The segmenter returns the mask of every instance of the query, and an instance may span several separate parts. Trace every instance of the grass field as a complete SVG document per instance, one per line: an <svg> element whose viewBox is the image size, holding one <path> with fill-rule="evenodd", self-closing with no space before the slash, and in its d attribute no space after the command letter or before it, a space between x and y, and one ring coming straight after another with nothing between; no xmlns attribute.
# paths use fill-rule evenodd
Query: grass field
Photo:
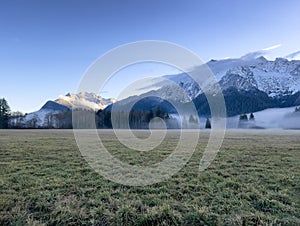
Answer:
<svg viewBox="0 0 300 226"><path fill-rule="evenodd" d="M209 131L202 132L199 144L193 156L186 166L178 173L166 181L156 184L143 187L133 187L117 184L106 179L92 170L82 157L76 145L72 131L62 130L1 130L0 135L0 225L300 225L300 131L241 130L228 131L222 147L217 157L207 170L203 172L198 172L198 164L204 150ZM100 135L106 145L114 156L131 164L151 164L165 158L172 150L177 140L172 136L168 136L165 142L156 150L152 152L142 153L129 151L117 142L111 131L99 131Z"/></svg>

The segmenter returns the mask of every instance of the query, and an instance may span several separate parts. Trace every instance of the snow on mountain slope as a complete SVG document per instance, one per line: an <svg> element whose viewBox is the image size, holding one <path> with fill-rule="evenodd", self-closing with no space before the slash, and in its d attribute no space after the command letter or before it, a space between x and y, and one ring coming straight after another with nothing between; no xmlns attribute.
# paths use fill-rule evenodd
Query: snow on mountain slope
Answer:
<svg viewBox="0 0 300 226"><path fill-rule="evenodd" d="M91 109L96 111L102 109L103 109L109 105L116 102L116 99L112 98L108 99L103 98L93 93L83 92L82 92L78 94L72 94L68 93L66 96L60 95L59 97L55 102L68 107L72 109L77 108L81 108L85 109L86 108Z"/></svg>
<svg viewBox="0 0 300 226"><path fill-rule="evenodd" d="M238 67L244 67L257 64L264 63L267 61L264 57L260 57L253 59L254 58L248 59L241 58L235 59L215 60L212 60L207 63L207 65L215 76L217 80L219 80L231 69Z"/></svg>
<svg viewBox="0 0 300 226"><path fill-rule="evenodd" d="M300 61L289 61L286 59L278 58L274 61L266 61L245 66L238 66L234 68L227 71L227 74L235 74L250 80L254 87L266 93L271 97L290 95L294 94L300 90ZM244 88L247 89L247 87Z"/></svg>
<svg viewBox="0 0 300 226"><path fill-rule="evenodd" d="M61 95L57 100L53 101L47 101L40 110L27 114L22 118L22 122L24 127L35 128L41 127L46 128L57 128L58 121L56 118L57 115L61 113L66 113L66 112L70 114L71 109L79 108L82 109L91 109L95 111L106 108L110 104L116 102L114 98L108 99L103 98L93 93L82 92L78 94L72 94L68 93L66 96Z"/></svg>
<svg viewBox="0 0 300 226"><path fill-rule="evenodd" d="M278 97L288 95L292 95L299 91L300 91L300 61L292 61L282 58L278 58L273 61L269 61L262 56L254 59L245 58L220 60L212 60L207 63L207 65L220 83L222 89L225 90L231 87L235 87L239 90L249 90L255 88L266 93L269 97ZM199 87L193 80L193 79L186 74L180 74L166 77L174 81L182 87L191 99L193 99L202 92ZM193 73L198 73L196 72L202 68L195 68Z"/></svg>
<svg viewBox="0 0 300 226"><path fill-rule="evenodd" d="M224 87L220 86L223 90L229 88L235 84L239 84L239 81L233 81L234 77L237 79L237 76L231 76L231 74L239 75L240 71L244 72L242 78L247 74L251 74L251 71L245 67L261 63L268 61L263 57L258 57L260 58L246 60L242 58L236 59L212 60L206 64L216 78L217 81L220 82L222 78ZM201 89L198 85L188 74L183 73L181 74L164 76L167 78L179 84L189 97L193 99L197 96L202 93ZM198 73L201 77L201 71L203 66L200 66L193 69L192 73L196 74ZM251 82L257 86L255 81ZM240 90L244 88L240 85ZM227 74L227 78L223 78L226 76ZM228 83L227 85L226 80Z"/></svg>
<svg viewBox="0 0 300 226"><path fill-rule="evenodd" d="M33 128L50 126L49 125L51 121L51 127L56 129L57 125L57 121L53 120L55 115L65 111L70 111L70 108L60 104L53 101L47 101L40 110L27 114L25 116L22 120L24 127L28 127Z"/></svg>
<svg viewBox="0 0 300 226"><path fill-rule="evenodd" d="M190 101L201 92L200 88L196 82L187 74L185 73L180 73L182 74L165 76L165 78L174 82L178 85L176 86L170 82L171 83L168 83L159 90L157 91L161 93L161 97L162 96L166 93L167 93L166 97L168 97L165 99L171 99L183 102L187 102ZM186 95L182 95L182 91L180 90L183 90ZM173 93L169 91L174 90Z"/></svg>
<svg viewBox="0 0 300 226"><path fill-rule="evenodd" d="M45 122L47 117L51 115L54 115L60 113L60 111L45 109L41 109L37 111L30 113L26 115L25 116L22 121L24 125L24 127L34 128L43 127L45 126L46 122ZM56 123L57 122L53 120L52 125L53 129L57 127Z"/></svg>
<svg viewBox="0 0 300 226"><path fill-rule="evenodd" d="M236 67L238 68L228 70L225 76L223 76L219 82L219 83L223 90L226 90L232 87L236 87L239 91L243 90L248 91L253 89L254 88L258 88L258 86L257 82L254 77L253 72L246 67Z"/></svg>

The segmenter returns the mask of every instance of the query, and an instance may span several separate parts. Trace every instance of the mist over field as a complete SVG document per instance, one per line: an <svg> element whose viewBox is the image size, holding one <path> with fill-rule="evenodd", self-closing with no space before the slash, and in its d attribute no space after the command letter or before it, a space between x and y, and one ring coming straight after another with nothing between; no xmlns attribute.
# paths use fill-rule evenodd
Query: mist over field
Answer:
<svg viewBox="0 0 300 226"><path fill-rule="evenodd" d="M268 109L254 113L255 120L244 123L244 128L248 128L275 129L300 129L300 116L299 112L295 112L295 107L292 107L288 108L280 108ZM239 116L234 116L236 117L229 117L227 120L227 128L239 128Z"/></svg>

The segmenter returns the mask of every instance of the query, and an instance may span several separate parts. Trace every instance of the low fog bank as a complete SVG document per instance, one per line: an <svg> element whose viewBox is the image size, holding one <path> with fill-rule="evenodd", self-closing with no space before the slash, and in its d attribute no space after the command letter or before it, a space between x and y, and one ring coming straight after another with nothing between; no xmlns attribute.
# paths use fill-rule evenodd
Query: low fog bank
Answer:
<svg viewBox="0 0 300 226"><path fill-rule="evenodd" d="M287 108L278 108L268 109L261 111L253 113L254 115L254 120L250 120L242 121L239 120L240 116L231 117L227 119L227 128L232 128L259 129L300 129L300 112L295 112L295 107L291 107ZM248 120L250 115L251 114L247 114Z"/></svg>

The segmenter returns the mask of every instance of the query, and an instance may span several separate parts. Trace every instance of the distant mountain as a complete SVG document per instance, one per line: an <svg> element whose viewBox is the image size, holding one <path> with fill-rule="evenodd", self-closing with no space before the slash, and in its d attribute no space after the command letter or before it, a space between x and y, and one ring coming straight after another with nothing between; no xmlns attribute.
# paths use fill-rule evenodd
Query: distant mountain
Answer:
<svg viewBox="0 0 300 226"><path fill-rule="evenodd" d="M269 61L263 57L253 59L245 60L242 58L237 59L215 60L209 61L207 65L220 83L222 89L225 90L232 87L242 90L256 89L266 93L269 97L278 97L288 95L292 95L300 91L300 61L295 61L297 60L290 61L284 58L278 58L274 61ZM178 75L168 76L168 78L175 82L185 89L185 90L193 100L197 95L201 94L201 90L189 76L185 74L180 74ZM197 91L199 92L191 92L191 90ZM197 68L193 69L197 72Z"/></svg>
<svg viewBox="0 0 300 226"><path fill-rule="evenodd" d="M237 115L243 113L259 111L267 108L286 107L295 106L300 104L300 61L294 60L290 61L284 58L278 58L272 62L261 56L256 58L251 54L238 59L212 60L206 63L215 76L223 92L227 109L228 116ZM139 102L134 108L149 110L158 105L163 109L173 112L174 108L170 107L169 101L171 100L176 102L185 103L192 101L194 102L200 115L206 116L210 116L210 110L206 98L198 84L186 73L165 76L164 78L172 81L174 83L160 82L156 86L160 86L161 88L148 92L139 96L130 97L117 103L120 105L131 103L139 100ZM194 68L192 74L196 74L201 70L201 66ZM215 87L211 87L208 91L208 95L213 95ZM166 101L158 101L155 96L162 96ZM182 89L186 95L182 95L179 89ZM146 97L146 100L141 100Z"/></svg>
<svg viewBox="0 0 300 226"><path fill-rule="evenodd" d="M300 91L292 95L288 95L277 98L270 97L264 92L257 89L245 90L239 90L235 87L231 87L223 91L227 114L228 117L232 116L247 113L259 111L269 108L276 108L280 107L280 108L300 105ZM210 109L205 95L200 93L193 101L198 111L199 115L206 116L210 116Z"/></svg>
<svg viewBox="0 0 300 226"><path fill-rule="evenodd" d="M22 121L23 126L26 127L36 128L37 127L49 127L53 128L62 127L61 122L58 120L62 121L65 117L64 123L68 120L68 128L70 127L72 122L70 121L71 115L72 110L77 109L85 109L95 111L102 109L117 101L113 98L109 99L106 99L93 93L82 92L78 94L73 94L69 93L65 96L61 95L59 98L54 101L49 100L42 106L40 110L30 113L26 114Z"/></svg>
<svg viewBox="0 0 300 226"><path fill-rule="evenodd" d="M93 93L83 92L76 94L69 93L65 96L61 95L55 102L71 109L81 108L84 109L91 109L95 111L106 108L109 105L116 102L116 99L112 98L106 99Z"/></svg>
<svg viewBox="0 0 300 226"><path fill-rule="evenodd" d="M51 111L69 111L70 109L70 108L64 105L58 103L54 101L47 101L42 107L40 110Z"/></svg>
<svg viewBox="0 0 300 226"><path fill-rule="evenodd" d="M129 105L133 104L131 110L142 111L148 111L150 110L155 111L159 108L164 112L166 112L170 114L176 114L177 112L174 106L168 101L158 97L154 96L146 96L148 97L143 97L139 99L134 100L130 98L127 99L125 105L123 101L120 101L107 107L105 110L108 111L112 111L112 109L114 104L115 109L114 107L113 111L123 111L123 109L126 109L126 104L129 104ZM182 103L178 103L181 104L182 108L184 108L184 104Z"/></svg>
<svg viewBox="0 0 300 226"><path fill-rule="evenodd" d="M274 108L285 108L300 105L300 60L289 60L285 58L278 58L275 60L268 60L258 54L247 54L239 59L210 60L205 66L209 68L215 76L223 92L228 117L246 113L261 111L265 109ZM132 110L144 111L155 110L159 106L161 110L172 115L176 115L176 110L172 103L174 103L189 113L189 104L192 103L195 105L200 117L210 117L210 108L207 101L206 95L215 95L215 86L208 87L206 94L204 94L198 84L186 73L173 75L166 75L161 79L153 80L155 89L138 96L132 96L117 102L116 106L122 107L132 105ZM38 111L26 115L24 119L24 124L34 123L38 126L44 126L46 122L49 124L49 115L59 115L69 114L75 109L85 109L96 111L104 109L109 111L116 102L114 98L106 99L92 93L84 92L76 94L68 94L60 97L54 101L49 101ZM202 66L196 67L192 70L193 74L201 76ZM295 52L286 58L297 58L299 52ZM148 86L145 90L149 90Z"/></svg>

